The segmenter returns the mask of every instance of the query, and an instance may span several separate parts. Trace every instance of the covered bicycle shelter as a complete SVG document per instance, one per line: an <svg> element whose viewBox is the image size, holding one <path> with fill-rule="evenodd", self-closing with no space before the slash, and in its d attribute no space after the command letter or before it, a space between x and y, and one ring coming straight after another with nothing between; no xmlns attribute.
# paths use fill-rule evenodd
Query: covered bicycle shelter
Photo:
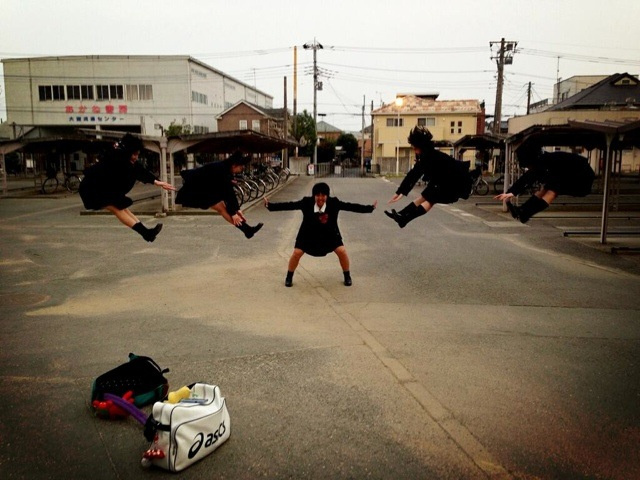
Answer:
<svg viewBox="0 0 640 480"><path fill-rule="evenodd" d="M109 141L86 135L78 130L73 133L57 134L53 132L46 132L38 131L30 135L11 140L0 141L0 165L2 169L2 195L8 195L6 160L6 155L16 152L34 155L34 163L32 167L32 179L35 190L40 191L44 182L47 178L47 174L51 175L49 171L53 171L56 175L60 173L73 173L71 166L70 156L74 153L80 151L96 155L108 145Z"/></svg>
<svg viewBox="0 0 640 480"><path fill-rule="evenodd" d="M287 148L297 146L296 142L250 130L241 130L201 134L181 135L165 137L149 136L132 133L141 139L146 149L160 155L160 179L166 181L174 176L174 166L173 155L178 152L227 154L238 150L247 154L268 154ZM44 156L53 154L60 155L68 155L79 151L97 155L109 145L129 132L86 129L78 129L71 133L57 134L50 132L43 132L32 138L25 136L15 139L0 142L0 163L2 167L2 193L7 196L7 174L5 166L5 155L14 152L32 153ZM163 212L175 209L175 193L162 190L162 208ZM34 186L39 190L37 183L40 182L40 188L45 178L42 173L47 169L43 160L34 171ZM68 164L63 167L68 169Z"/></svg>
<svg viewBox="0 0 640 480"><path fill-rule="evenodd" d="M568 124L556 125L534 125L506 139L505 188L513 183L512 179L519 173L519 167L516 160L515 153L519 147L525 144L540 147L556 147L583 148L590 152L598 150L596 174L601 174L603 179L603 193L601 226L599 234L601 243L606 244L608 224L608 215L613 201L617 202L619 192L612 188L612 174L620 175L620 165L623 151L635 148L640 148L640 120L634 120L626 122L614 121L582 121L568 120Z"/></svg>
<svg viewBox="0 0 640 480"><path fill-rule="evenodd" d="M501 171L505 156L505 135L483 134L478 135L466 135L453 143L454 151L454 158L462 160L464 153L469 150L474 150L477 152L483 152L491 156L493 160L492 172Z"/></svg>
<svg viewBox="0 0 640 480"><path fill-rule="evenodd" d="M160 154L161 163L160 174L163 181L174 178L175 170L173 156L176 152L185 151L192 153L228 154L237 151L247 154L264 154L276 152L286 148L298 146L296 142L250 130L240 130L199 134L193 134L164 137L156 137L140 136L146 148ZM175 211L175 192L162 190L162 212Z"/></svg>

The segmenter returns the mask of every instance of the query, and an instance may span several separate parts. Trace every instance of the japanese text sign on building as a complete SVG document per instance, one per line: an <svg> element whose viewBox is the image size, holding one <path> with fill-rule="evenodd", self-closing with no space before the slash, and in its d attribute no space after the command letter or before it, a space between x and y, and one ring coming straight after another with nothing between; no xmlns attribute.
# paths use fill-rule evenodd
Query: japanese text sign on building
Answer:
<svg viewBox="0 0 640 480"><path fill-rule="evenodd" d="M104 105L103 107L99 105L94 105L90 107L83 105L75 106L70 105L65 106L65 113L70 114L68 118L68 122L73 123L115 123L124 121L126 119L120 115L128 114L128 109L127 105L117 105L117 109L115 105Z"/></svg>
<svg viewBox="0 0 640 480"><path fill-rule="evenodd" d="M65 106L65 113L78 113L83 114L87 112L87 106L81 105L76 108L76 107L69 105ZM114 105L104 105L104 113L111 114L115 113L116 110ZM117 108L118 114L128 114L128 109L127 105L118 105ZM91 108L91 112L94 114L98 114L102 112L100 105L93 105Z"/></svg>

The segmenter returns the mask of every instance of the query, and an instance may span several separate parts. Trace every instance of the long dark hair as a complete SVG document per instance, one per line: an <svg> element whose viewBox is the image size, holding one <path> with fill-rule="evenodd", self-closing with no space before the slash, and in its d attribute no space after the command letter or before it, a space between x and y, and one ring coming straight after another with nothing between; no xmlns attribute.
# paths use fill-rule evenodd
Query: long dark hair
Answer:
<svg viewBox="0 0 640 480"><path fill-rule="evenodd" d="M416 148L418 148L421 150L425 150L432 149L434 145L432 140L433 136L429 130L425 127L421 126L415 126L410 132L408 139L409 144Z"/></svg>

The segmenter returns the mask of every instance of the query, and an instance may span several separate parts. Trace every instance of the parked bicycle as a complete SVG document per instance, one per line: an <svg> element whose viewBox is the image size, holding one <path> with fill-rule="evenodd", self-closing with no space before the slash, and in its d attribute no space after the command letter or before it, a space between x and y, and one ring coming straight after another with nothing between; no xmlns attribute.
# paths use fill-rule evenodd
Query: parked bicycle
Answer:
<svg viewBox="0 0 640 480"><path fill-rule="evenodd" d="M239 207L240 207L244 204L246 199L247 199L247 195L241 186L237 184L234 184L233 187L234 193Z"/></svg>
<svg viewBox="0 0 640 480"><path fill-rule="evenodd" d="M471 172L472 176L472 186L470 194L482 195L483 196L489 194L489 185L483 177L481 171L476 170Z"/></svg>
<svg viewBox="0 0 640 480"><path fill-rule="evenodd" d="M76 175L65 172L63 173L64 177L62 183L60 181L57 176L50 176L44 181L42 185L41 190L43 194L51 194L56 192L61 185L68 191L71 193L77 193L81 182L81 178Z"/></svg>
<svg viewBox="0 0 640 480"><path fill-rule="evenodd" d="M233 189L239 206L263 196L270 191L274 189L281 183L286 181L290 175L289 169L283 168L276 169L264 164L259 164L254 167L252 171L247 171L235 175L233 181Z"/></svg>

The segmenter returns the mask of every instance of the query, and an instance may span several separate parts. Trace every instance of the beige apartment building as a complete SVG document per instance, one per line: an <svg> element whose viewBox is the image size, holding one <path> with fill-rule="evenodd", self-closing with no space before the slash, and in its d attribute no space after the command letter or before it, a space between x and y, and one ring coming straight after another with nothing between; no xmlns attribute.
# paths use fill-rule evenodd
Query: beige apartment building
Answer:
<svg viewBox="0 0 640 480"><path fill-rule="evenodd" d="M383 106L373 111L373 152L372 165L382 173L406 173L412 165L415 158L412 147L408 144L407 138L411 129L418 125L427 127L433 135L434 140L441 150L453 156L453 143L466 135L476 135L484 132L485 118L484 107L479 100L437 100L438 94L398 94L395 102Z"/></svg>

